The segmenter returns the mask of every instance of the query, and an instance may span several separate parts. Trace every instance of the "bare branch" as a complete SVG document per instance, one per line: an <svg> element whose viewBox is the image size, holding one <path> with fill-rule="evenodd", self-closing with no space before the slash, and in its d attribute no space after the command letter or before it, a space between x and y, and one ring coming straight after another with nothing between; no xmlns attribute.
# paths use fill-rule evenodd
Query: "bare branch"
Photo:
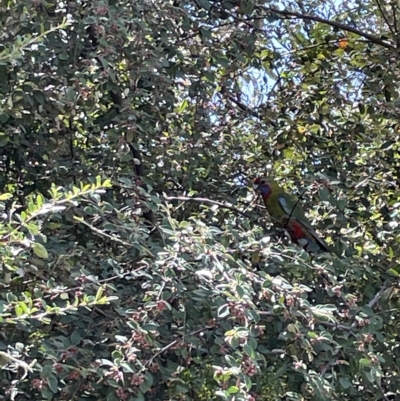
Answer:
<svg viewBox="0 0 400 401"><path fill-rule="evenodd" d="M170 343L161 349L152 356L145 364L145 366L150 366L151 364L154 360L156 358L181 341L183 341L183 337L180 338L175 340ZM196 335L204 331L210 330L213 327L210 327L206 326L206 327L196 330L186 334L186 336L195 335Z"/></svg>
<svg viewBox="0 0 400 401"><path fill-rule="evenodd" d="M388 287L390 283L390 281L388 278L383 284L381 288L377 294L374 297L367 305L368 306L371 308L378 302L383 293Z"/></svg>
<svg viewBox="0 0 400 401"><path fill-rule="evenodd" d="M395 33L398 34L397 19L396 14L396 10L394 4L392 3L391 5L393 14L394 28Z"/></svg>
<svg viewBox="0 0 400 401"><path fill-rule="evenodd" d="M220 93L227 94L227 98L228 96L229 100L236 104L239 108L240 109L250 115L257 118L262 121L263 121L261 114L251 108L233 97L232 95L228 93L227 92L227 89L223 88ZM270 120L267 122L273 126L273 127L277 127L276 123L274 121Z"/></svg>
<svg viewBox="0 0 400 401"><path fill-rule="evenodd" d="M176 197L172 196L164 196L162 197L166 200L172 200L189 201L201 203L207 203L220 206L220 207L231 210L232 211L247 218L251 218L249 215L229 204L216 201L206 198L195 197L177 196Z"/></svg>
<svg viewBox="0 0 400 401"><path fill-rule="evenodd" d="M261 7L259 8L270 13L274 13L280 15L299 18L305 20L307 20L324 23L331 26L335 27L344 31L351 32L356 34L367 39L371 42L392 50L395 49L395 46L379 38L367 33L347 25L337 22L329 20L316 16L309 15L296 12L292 11L282 10L270 7Z"/></svg>
<svg viewBox="0 0 400 401"><path fill-rule="evenodd" d="M222 94L227 94L229 100L236 104L241 110L254 117L261 119L261 116L254 110L238 100L233 96L230 94L226 92L228 92L226 88L222 88L221 91Z"/></svg>
<svg viewBox="0 0 400 401"><path fill-rule="evenodd" d="M388 20L386 15L380 4L379 0L375 0L381 14L385 22L389 28L392 34L395 36L395 32L392 27L389 21Z"/></svg>

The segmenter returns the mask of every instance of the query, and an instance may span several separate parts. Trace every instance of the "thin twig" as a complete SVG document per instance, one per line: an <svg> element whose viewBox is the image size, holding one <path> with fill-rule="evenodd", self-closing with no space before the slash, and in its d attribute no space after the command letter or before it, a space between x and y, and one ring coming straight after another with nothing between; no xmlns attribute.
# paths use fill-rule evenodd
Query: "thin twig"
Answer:
<svg viewBox="0 0 400 401"><path fill-rule="evenodd" d="M251 218L252 217L231 205L206 198L195 197L177 196L165 196L165 195L162 197L166 200L172 200L189 201L201 203L207 203L219 206L223 208L228 209L247 218Z"/></svg>
<svg viewBox="0 0 400 401"><path fill-rule="evenodd" d="M283 57L287 56L291 54L295 54L295 53L312 49L317 47L322 46L329 44L333 44L337 43L337 40L329 40L331 41L327 41L314 44L309 46L304 46L306 47L296 49L283 53L280 54L281 57Z"/></svg>
<svg viewBox="0 0 400 401"><path fill-rule="evenodd" d="M334 328L341 330L352 332L353 330L357 325L357 320L354 320L352 324L349 326L336 323L327 322L319 321L317 322L318 324ZM378 292L367 305L371 308L376 304L381 297L384 292L388 287L390 283L390 279L386 279L379 291ZM277 315L273 312L267 311L258 311L259 315L272 316Z"/></svg>
<svg viewBox="0 0 400 401"><path fill-rule="evenodd" d="M261 117L259 113L258 113L254 110L238 100L230 94L228 93L227 95L229 99L230 100L234 103L243 111L254 117L261 119ZM227 93L227 91L224 87L221 91L222 95L223 94Z"/></svg>
<svg viewBox="0 0 400 401"><path fill-rule="evenodd" d="M376 304L381 297L385 290L388 288L390 281L388 278L383 284L381 288L378 292L373 298L367 305L368 306L371 308Z"/></svg>
<svg viewBox="0 0 400 401"><path fill-rule="evenodd" d="M111 277L104 279L99 280L95 282L90 281L86 284L85 284L71 288L63 289L56 289L52 290L52 289L49 290L49 294L44 296L43 299L47 298L52 297L59 294L82 290L92 284L96 285L106 283L113 280L124 277L130 274L137 272L146 268L148 267L145 265L140 267L133 270L130 270L119 275L115 275Z"/></svg>
<svg viewBox="0 0 400 401"><path fill-rule="evenodd" d="M388 20L384 11L382 8L380 3L379 0L375 0L376 3L384 20L389 28L389 29L393 35L394 37L395 35L395 33L391 25Z"/></svg>
<svg viewBox="0 0 400 401"><path fill-rule="evenodd" d="M292 215L300 200L306 192L308 190L306 189L305 189L302 194L298 198L290 213L288 217L287 222L284 226L285 230L287 227L287 226L289 223Z"/></svg>
<svg viewBox="0 0 400 401"><path fill-rule="evenodd" d="M366 306L373 308L373 307L379 300L386 289L387 289L390 282L390 281L388 278L383 284L379 291L378 292ZM352 323L351 328L354 328L357 324L357 320L356 320Z"/></svg>
<svg viewBox="0 0 400 401"><path fill-rule="evenodd" d="M324 326L326 326L345 331L353 332L352 331L354 327L352 326L344 325L336 323L327 322L321 321L317 321L316 324ZM258 314L262 316L277 316L277 314L273 312L267 311L259 311Z"/></svg>
<svg viewBox="0 0 400 401"><path fill-rule="evenodd" d="M133 247L133 245L132 244L122 240L114 235L110 235L99 229L87 222L82 218L81 218L74 216L75 220L85 225L93 231L93 232L110 239L111 240L122 244L125 246L129 247Z"/></svg>
<svg viewBox="0 0 400 401"><path fill-rule="evenodd" d="M172 347L182 341L183 337L198 334L206 330L208 330L212 328L207 326L206 327L196 330L186 334L181 338L175 340L170 343L161 349L152 356L145 364L145 366L150 366L153 361L153 360Z"/></svg>
<svg viewBox="0 0 400 401"><path fill-rule="evenodd" d="M397 23L396 10L394 6L394 3L391 4L393 14L394 28L396 35L398 32Z"/></svg>
<svg viewBox="0 0 400 401"><path fill-rule="evenodd" d="M261 120L263 120L263 119L260 113L257 112L243 103L233 97L232 95L228 94L228 98L234 103L243 111L244 111L250 115L257 118ZM272 120L268 120L268 123L274 127L276 128L277 126L277 124L273 121Z"/></svg>

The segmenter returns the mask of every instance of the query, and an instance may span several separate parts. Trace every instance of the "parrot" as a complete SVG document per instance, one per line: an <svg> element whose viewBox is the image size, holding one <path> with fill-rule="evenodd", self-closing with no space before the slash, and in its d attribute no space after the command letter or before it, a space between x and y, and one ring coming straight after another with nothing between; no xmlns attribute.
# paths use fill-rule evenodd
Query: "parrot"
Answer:
<svg viewBox="0 0 400 401"><path fill-rule="evenodd" d="M310 222L307 218L303 209L297 199L288 194L271 178L258 177L254 181L254 189L261 194L266 208L270 215L272 220L281 224L286 228L293 242L301 246L309 253L317 251L328 252L328 247L324 240L320 238L313 228Z"/></svg>

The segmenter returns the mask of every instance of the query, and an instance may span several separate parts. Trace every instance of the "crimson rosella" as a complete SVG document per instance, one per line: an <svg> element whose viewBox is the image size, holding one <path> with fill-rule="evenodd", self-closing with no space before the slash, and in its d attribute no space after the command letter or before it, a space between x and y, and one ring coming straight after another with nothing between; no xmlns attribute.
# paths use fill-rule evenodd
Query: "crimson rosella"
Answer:
<svg viewBox="0 0 400 401"><path fill-rule="evenodd" d="M308 252L315 252L319 251L328 252L328 245L318 235L313 228L298 200L285 192L275 181L269 178L258 177L254 181L254 189L258 191L261 195L272 220L281 224L286 228L293 242L301 246Z"/></svg>

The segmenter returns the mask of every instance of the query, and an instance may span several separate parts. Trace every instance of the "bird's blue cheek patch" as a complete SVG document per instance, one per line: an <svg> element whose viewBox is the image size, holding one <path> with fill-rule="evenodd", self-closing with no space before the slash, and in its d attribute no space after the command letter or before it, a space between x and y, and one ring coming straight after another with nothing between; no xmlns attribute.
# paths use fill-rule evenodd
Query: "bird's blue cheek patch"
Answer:
<svg viewBox="0 0 400 401"><path fill-rule="evenodd" d="M260 190L263 196L268 196L270 192L270 188L266 185L262 185L264 186L260 186Z"/></svg>

